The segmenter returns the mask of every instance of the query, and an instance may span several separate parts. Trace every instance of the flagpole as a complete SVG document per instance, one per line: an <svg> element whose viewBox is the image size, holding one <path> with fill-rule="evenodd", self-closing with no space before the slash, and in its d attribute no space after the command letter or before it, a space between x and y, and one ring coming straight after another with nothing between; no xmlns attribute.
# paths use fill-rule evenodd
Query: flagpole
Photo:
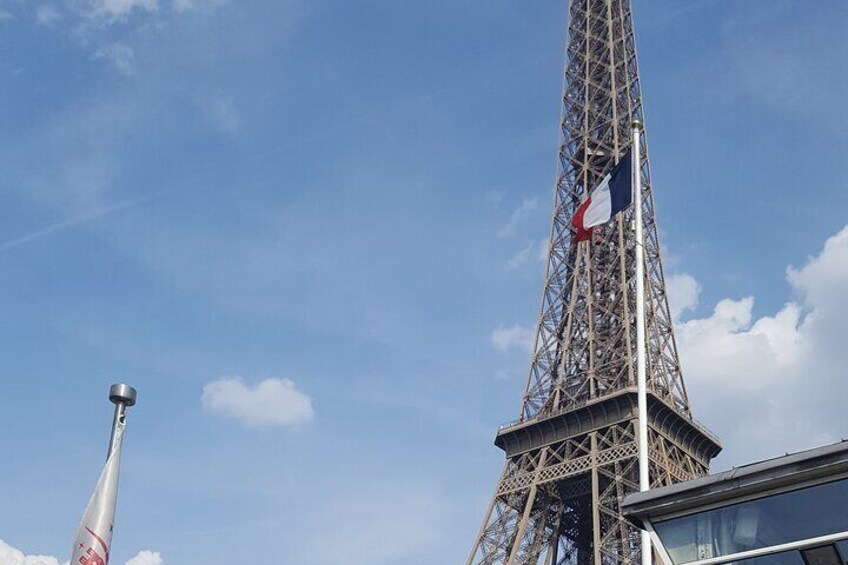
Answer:
<svg viewBox="0 0 848 565"><path fill-rule="evenodd" d="M115 384L110 387L109 400L115 404L115 410L106 463L101 473L94 491L87 505L80 523L72 550L71 564L109 565L110 555L116 506L121 452L125 425L126 409L136 403L138 391L126 384Z"/></svg>
<svg viewBox="0 0 848 565"><path fill-rule="evenodd" d="M640 491L650 490L648 447L647 382L646 373L645 301L644 242L642 210L641 163L640 140L642 124L637 118L632 125L632 157L635 217L636 305L636 355L637 377L638 433L639 483ZM648 532L644 530L641 533L641 545L642 565L651 565L652 561L651 541Z"/></svg>
<svg viewBox="0 0 848 565"><path fill-rule="evenodd" d="M119 425L124 423L126 408L135 405L137 397L137 391L132 387L126 384L113 384L110 388L109 395L109 399L115 406L112 427L107 455L107 459L113 452L117 438Z"/></svg>

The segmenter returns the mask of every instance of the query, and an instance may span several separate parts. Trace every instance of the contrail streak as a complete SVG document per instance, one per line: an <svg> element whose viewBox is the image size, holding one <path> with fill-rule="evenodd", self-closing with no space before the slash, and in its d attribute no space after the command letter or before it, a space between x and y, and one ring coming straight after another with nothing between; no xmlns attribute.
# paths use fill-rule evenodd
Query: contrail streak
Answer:
<svg viewBox="0 0 848 565"><path fill-rule="evenodd" d="M387 114L420 105L425 105L462 87L463 83L451 83L421 94L420 93L380 110L355 117L342 124L338 124L331 130L314 132L310 135L284 142L231 163L208 170L168 188L162 189L147 195L102 206L46 226L21 236L0 243L0 253L52 235L56 233L75 228L94 220L162 197L170 193L188 189L200 181L219 173L255 162L262 161L280 153L305 144L317 142L337 136L339 131L365 124ZM508 75L525 68L540 64L541 60L530 60L506 70ZM484 82L502 78L503 74L484 77Z"/></svg>
<svg viewBox="0 0 848 565"><path fill-rule="evenodd" d="M699 0L683 6L667 13L659 19L652 22L647 22L648 26L655 25L663 25L668 23L671 21L689 14L712 6L723 2L726 0Z"/></svg>
<svg viewBox="0 0 848 565"><path fill-rule="evenodd" d="M86 223L94 219L150 201L176 189L172 188L163 190L141 197L122 201L109 205L97 208L49 225L19 237L0 243L0 253L25 244L51 235L58 232L73 228Z"/></svg>

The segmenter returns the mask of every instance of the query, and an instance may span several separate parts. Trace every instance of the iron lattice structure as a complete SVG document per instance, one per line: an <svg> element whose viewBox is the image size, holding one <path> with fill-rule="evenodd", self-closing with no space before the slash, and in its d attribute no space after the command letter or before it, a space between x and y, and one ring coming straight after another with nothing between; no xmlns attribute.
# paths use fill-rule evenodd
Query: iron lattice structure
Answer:
<svg viewBox="0 0 848 565"><path fill-rule="evenodd" d="M500 428L495 443L506 452L506 463L467 564L551 565L639 563L639 532L620 516L619 503L625 495L638 490L638 421L635 364L635 261L632 208L595 230L592 242L573 242L569 223L577 207L630 147L634 119L644 123L630 0L571 0L561 124L561 142L545 285L529 375L518 422ZM681 372L666 293L655 216L647 146L643 134L641 167L645 240L647 372L648 376L649 472L652 487L702 477L721 448L717 439L693 420Z"/></svg>

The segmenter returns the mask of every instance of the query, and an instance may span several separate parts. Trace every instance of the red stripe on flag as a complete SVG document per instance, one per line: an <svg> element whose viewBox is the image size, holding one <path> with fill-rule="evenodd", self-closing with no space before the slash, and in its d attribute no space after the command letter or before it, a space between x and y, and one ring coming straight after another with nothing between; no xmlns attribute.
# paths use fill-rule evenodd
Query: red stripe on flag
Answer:
<svg viewBox="0 0 848 565"><path fill-rule="evenodd" d="M571 221L572 227L575 233L573 237L575 242L587 241L591 239L592 232L592 228L584 228L584 215L591 202L591 195L577 209Z"/></svg>

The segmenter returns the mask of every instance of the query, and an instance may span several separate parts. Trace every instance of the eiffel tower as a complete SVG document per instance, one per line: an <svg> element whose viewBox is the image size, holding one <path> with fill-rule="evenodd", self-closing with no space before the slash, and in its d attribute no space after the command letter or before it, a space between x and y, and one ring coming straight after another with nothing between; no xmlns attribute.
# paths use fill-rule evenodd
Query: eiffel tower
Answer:
<svg viewBox="0 0 848 565"><path fill-rule="evenodd" d="M644 122L630 0L570 0L570 15L561 121L561 137L549 249L541 310L519 420L500 428L494 443L506 453L506 463L467 563L492 565L637 564L641 558L639 532L620 516L620 502L626 494L639 490L637 388L635 360L636 306L634 215L632 207L595 230L591 241L576 243L569 224L577 207L631 146L634 122ZM704 476L721 447L718 440L693 419L679 361L666 292L654 208L653 191L644 129L640 135L645 268L649 475L652 488Z"/></svg>

